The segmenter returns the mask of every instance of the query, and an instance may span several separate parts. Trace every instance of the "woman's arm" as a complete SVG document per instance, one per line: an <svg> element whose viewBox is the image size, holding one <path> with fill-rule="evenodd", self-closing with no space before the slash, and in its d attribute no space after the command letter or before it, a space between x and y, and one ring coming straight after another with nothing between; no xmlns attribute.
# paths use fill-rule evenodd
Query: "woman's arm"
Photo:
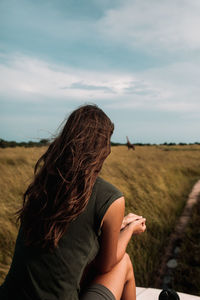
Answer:
<svg viewBox="0 0 200 300"><path fill-rule="evenodd" d="M126 220L126 226L122 225L123 220L128 217L124 217L125 203L124 196L114 201L107 211L103 219L102 226L102 231L100 245L100 250L96 260L95 264L100 272L104 273L110 271L123 257L126 251L127 246L129 241L134 233L138 233L143 232L146 228L145 223L145 219L137 216L133 214L129 214L128 220Z"/></svg>

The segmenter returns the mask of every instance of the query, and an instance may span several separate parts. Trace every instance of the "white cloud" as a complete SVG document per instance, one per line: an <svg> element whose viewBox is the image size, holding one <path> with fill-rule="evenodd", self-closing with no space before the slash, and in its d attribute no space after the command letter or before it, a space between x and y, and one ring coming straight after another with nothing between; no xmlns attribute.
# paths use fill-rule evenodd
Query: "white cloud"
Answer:
<svg viewBox="0 0 200 300"><path fill-rule="evenodd" d="M73 68L62 67L58 65L54 65L37 59L18 55L6 58L7 62L0 65L1 84L0 91L0 96L13 101L36 102L50 101L56 99L56 105L64 101L73 102L103 101L105 107L111 107L117 109L131 109L135 108L166 111L187 112L193 112L200 111L200 78L200 71L198 67L191 63L176 63L169 66L151 69L145 71L132 74L128 73L104 72L82 70Z"/></svg>
<svg viewBox="0 0 200 300"><path fill-rule="evenodd" d="M108 72L104 73L103 72L82 70L73 68L63 67L32 58L19 55L15 55L11 57L4 57L7 63L0 63L0 72L2 80L0 90L1 95L12 96L16 97L18 95L24 99L34 99L34 102L38 95L38 101L41 101L43 97L47 98L66 99L89 100L94 97L103 100L111 99L117 95L118 96L123 94L125 88L128 88L130 84L134 79L132 75Z"/></svg>
<svg viewBox="0 0 200 300"><path fill-rule="evenodd" d="M119 91L121 87L117 85L119 80L119 76L108 74L107 75L84 71L68 68L64 68L36 59L18 55L7 58L7 63L0 65L1 82L0 93L9 96L15 96L19 95L26 100L38 97L39 96L38 100L42 101L42 97L47 97L61 99L73 97L73 99L90 98L93 91L83 88L73 88L73 84L80 82L84 85L92 86L96 86L95 94L103 99L112 96L112 89Z"/></svg>
<svg viewBox="0 0 200 300"><path fill-rule="evenodd" d="M162 68L158 68L150 70L143 72L142 77L146 80L150 80L151 84L155 86L156 84L162 90L166 97L162 97L158 104L158 108L162 110L181 111L185 112L200 111L200 71L199 66L189 62L179 62Z"/></svg>
<svg viewBox="0 0 200 300"><path fill-rule="evenodd" d="M149 110L183 113L185 116L189 114L194 115L200 114L200 68L192 63L179 62L168 66L149 69L135 74L135 78L138 78L132 83L130 83L129 87L124 89L124 101L119 101L113 106L117 109L132 109L137 108Z"/></svg>
<svg viewBox="0 0 200 300"><path fill-rule="evenodd" d="M110 39L119 42L120 44L124 43L133 47L145 47L143 51L150 51L162 49L170 52L179 49L190 49L194 50L200 48L200 36L199 32L200 24L200 0L153 0L149 1L143 0L127 1L121 1L121 5L117 8L108 10L103 18L99 22L99 31Z"/></svg>

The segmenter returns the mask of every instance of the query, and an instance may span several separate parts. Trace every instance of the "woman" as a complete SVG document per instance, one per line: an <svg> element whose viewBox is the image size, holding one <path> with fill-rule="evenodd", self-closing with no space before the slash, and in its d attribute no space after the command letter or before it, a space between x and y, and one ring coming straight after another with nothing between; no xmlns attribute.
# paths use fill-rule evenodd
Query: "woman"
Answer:
<svg viewBox="0 0 200 300"><path fill-rule="evenodd" d="M110 138L115 127L105 113L95 105L85 105L74 111L69 117L61 133L52 143L36 164L34 180L26 190L22 209L18 213L21 224L16 244L13 260L8 274L0 290L0 299L41 300L67 299L72 300L82 299L86 300L105 299L135 299L135 284L134 275L130 259L126 252L126 247L132 235L145 231L145 219L140 216L130 214L124 218L124 198L119 190L109 183L98 177L104 161L110 153Z"/></svg>

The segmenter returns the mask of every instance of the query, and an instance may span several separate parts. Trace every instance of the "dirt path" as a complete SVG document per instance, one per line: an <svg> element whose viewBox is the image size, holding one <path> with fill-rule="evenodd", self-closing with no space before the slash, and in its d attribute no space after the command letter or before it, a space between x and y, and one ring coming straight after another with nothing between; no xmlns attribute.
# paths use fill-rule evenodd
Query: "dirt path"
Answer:
<svg viewBox="0 0 200 300"><path fill-rule="evenodd" d="M175 227L174 231L171 235L168 242L168 245L165 250L164 253L159 270L158 270L154 285L157 288L165 288L170 287L170 280L172 280L171 275L174 268L176 268L177 264L177 260L176 259L179 249L178 245L181 243L182 236L188 223L189 222L193 207L197 202L199 198L198 196L200 193L200 180L198 180L194 186L189 196L183 211Z"/></svg>

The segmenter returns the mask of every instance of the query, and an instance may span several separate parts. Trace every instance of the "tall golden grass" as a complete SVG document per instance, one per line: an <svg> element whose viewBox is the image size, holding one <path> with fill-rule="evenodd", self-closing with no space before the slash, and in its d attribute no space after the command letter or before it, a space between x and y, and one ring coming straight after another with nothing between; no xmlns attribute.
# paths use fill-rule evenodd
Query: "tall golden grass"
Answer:
<svg viewBox="0 0 200 300"><path fill-rule="evenodd" d="M128 251L131 256L135 271L137 285L146 286L153 286L153 277L159 267L159 263L163 249L167 242L168 237L174 226L177 219L181 212L190 191L194 183L200 176L200 145L192 145L190 146L177 146L172 148L165 146L138 146L135 151L129 150L124 146L112 147L112 152L105 162L101 174L102 177L118 187L124 194L126 201L126 212L135 212L136 214L143 215L147 220L147 231L140 236L134 236L129 244ZM11 261L18 229L15 220L14 212L21 206L23 193L33 176L33 168L40 155L44 152L45 148L8 148L6 149L0 149L0 200L0 282L2 282L9 268Z"/></svg>

